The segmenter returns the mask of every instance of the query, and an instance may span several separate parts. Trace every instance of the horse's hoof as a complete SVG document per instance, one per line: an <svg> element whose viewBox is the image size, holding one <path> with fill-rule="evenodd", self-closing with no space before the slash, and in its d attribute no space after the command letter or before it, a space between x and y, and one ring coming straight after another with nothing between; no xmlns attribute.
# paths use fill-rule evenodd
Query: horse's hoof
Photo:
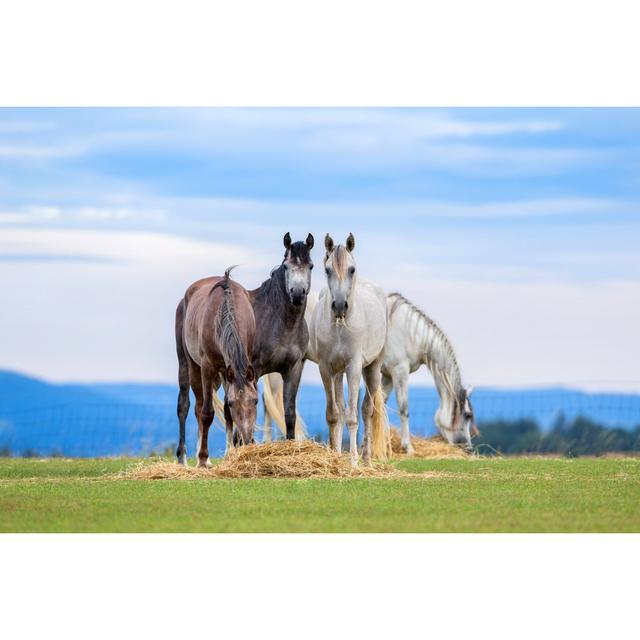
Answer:
<svg viewBox="0 0 640 640"><path fill-rule="evenodd" d="M402 445L402 449L406 455L410 456L414 455L415 451L412 445L410 444L408 445Z"/></svg>
<svg viewBox="0 0 640 640"><path fill-rule="evenodd" d="M197 467L207 469L212 468L213 465L212 464L208 458L205 462L199 461L198 462Z"/></svg>
<svg viewBox="0 0 640 640"><path fill-rule="evenodd" d="M184 456L178 457L177 463L182 466L188 466L187 459L186 455Z"/></svg>

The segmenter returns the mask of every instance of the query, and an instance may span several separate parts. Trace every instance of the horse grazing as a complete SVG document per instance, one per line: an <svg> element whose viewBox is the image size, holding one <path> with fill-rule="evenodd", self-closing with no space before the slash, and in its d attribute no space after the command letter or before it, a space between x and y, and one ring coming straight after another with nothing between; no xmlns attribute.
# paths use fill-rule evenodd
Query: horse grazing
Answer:
<svg viewBox="0 0 640 640"><path fill-rule="evenodd" d="M383 458L386 454L386 422L381 384L381 372L387 329L386 294L378 287L357 277L353 252L356 241L351 233L344 244L336 246L328 233L325 240L326 254L324 264L327 282L313 311L309 328L310 334L308 358L318 363L326 395L326 417L330 432L330 446L337 451L341 450L343 425L346 417L350 440L350 456L352 465L357 466L358 395L361 377L365 377L365 396L361 408L365 427L363 443L363 459L365 464L371 464L372 454ZM343 376L346 372L348 395L348 409L344 408Z"/></svg>
<svg viewBox="0 0 640 640"><path fill-rule="evenodd" d="M470 397L472 389L465 389L462 385L460 371L452 345L443 331L435 322L399 293L393 293L388 296L389 327L382 372L382 384L386 401L394 388L401 419L401 443L407 454L413 451L410 439L408 403L408 377L424 363L432 374L440 399L440 405L435 415L435 423L443 437L450 443L471 449L471 433L477 431Z"/></svg>
<svg viewBox="0 0 640 640"><path fill-rule="evenodd" d="M263 282L260 287L249 292L256 323L256 332L253 349L252 365L257 378L270 373L280 373L283 383L283 399L287 439L295 439L296 413L296 398L305 359L309 338L305 314L307 295L309 291L313 266L310 253L314 245L314 237L309 233L305 241L292 242L288 231L283 240L285 251L282 263L271 272L270 278Z"/></svg>
<svg viewBox="0 0 640 640"><path fill-rule="evenodd" d="M179 367L179 392L177 409L180 430L177 457L180 464L186 464L185 425L189 409L189 387L193 390L196 401L195 411L198 423L198 442L197 465L202 467L211 466L208 454L208 432L214 417L213 397L222 382L225 392L224 411L228 451L233 444L233 424L237 426L239 438L244 443L253 442L258 397L256 375L250 359L255 339L256 325L249 294L241 285L230 279L230 267L223 277L209 277L193 283L187 290L176 311L176 345Z"/></svg>

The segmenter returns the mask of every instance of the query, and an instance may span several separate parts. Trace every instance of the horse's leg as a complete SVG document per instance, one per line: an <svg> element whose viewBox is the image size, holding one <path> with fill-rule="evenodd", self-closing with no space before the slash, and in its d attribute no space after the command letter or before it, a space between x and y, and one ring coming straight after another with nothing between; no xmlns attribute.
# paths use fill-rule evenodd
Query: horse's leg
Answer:
<svg viewBox="0 0 640 640"><path fill-rule="evenodd" d="M341 451L341 428L340 431L340 436L338 439L338 433L340 421L340 412L335 399L335 384L334 377L326 366L319 364L321 376L325 390L326 398L326 418L329 429L329 444L331 448L339 452Z"/></svg>
<svg viewBox="0 0 640 640"><path fill-rule="evenodd" d="M363 420L365 429L363 451L363 459L365 464L370 466L373 452L373 442L375 399L376 395L382 386L381 366L383 361L382 356L379 359L373 362L364 369L363 373L365 385L365 397L362 404L362 408Z"/></svg>
<svg viewBox="0 0 640 640"><path fill-rule="evenodd" d="M202 375L202 371L200 367L189 358L189 373L191 388L195 398L195 413L198 426L198 438L197 440L196 455L199 450L202 436L202 418L203 396Z"/></svg>
<svg viewBox="0 0 640 640"><path fill-rule="evenodd" d="M383 372L381 375L381 384L385 403L387 403L390 395L393 389L393 382L391 377Z"/></svg>
<svg viewBox="0 0 640 640"><path fill-rule="evenodd" d="M214 418L213 393L214 380L218 372L213 372L207 364L201 367L202 372L202 404L200 422L201 426L198 451L197 456L197 467L211 467L208 450L208 432Z"/></svg>
<svg viewBox="0 0 640 640"><path fill-rule="evenodd" d="M304 361L299 361L282 374L283 382L283 400L286 429L286 439L289 440L295 439L296 409L296 397L304 365Z"/></svg>
<svg viewBox="0 0 640 640"><path fill-rule="evenodd" d="M343 429L345 421L346 412L344 394L344 377L343 373L340 373L335 376L334 383L334 396L336 404L338 408L339 416L339 420L336 435L338 442L338 450L342 451Z"/></svg>
<svg viewBox="0 0 640 640"><path fill-rule="evenodd" d="M414 450L411 443L409 424L408 382L410 373L408 360L395 366L392 371L392 378L396 396L401 423L401 444L404 451L408 454L413 454Z"/></svg>
<svg viewBox="0 0 640 640"><path fill-rule="evenodd" d="M225 393L224 410L225 421L226 431L226 443L225 456L227 456L234 447L233 421L229 405Z"/></svg>
<svg viewBox="0 0 640 640"><path fill-rule="evenodd" d="M176 453L179 463L183 465L187 465L186 444L186 422L190 406L189 394L190 386L188 357L185 351L183 341L183 303L180 303L176 312L175 335L176 333L176 347L178 362L178 370L179 392L177 403L177 414L179 421L179 443Z"/></svg>
<svg viewBox="0 0 640 640"><path fill-rule="evenodd" d="M358 424L358 402L359 390L362 373L361 364L359 358L353 358L347 370L348 404L346 415L346 420L350 441L350 459L353 466L357 466L358 460L357 440Z"/></svg>

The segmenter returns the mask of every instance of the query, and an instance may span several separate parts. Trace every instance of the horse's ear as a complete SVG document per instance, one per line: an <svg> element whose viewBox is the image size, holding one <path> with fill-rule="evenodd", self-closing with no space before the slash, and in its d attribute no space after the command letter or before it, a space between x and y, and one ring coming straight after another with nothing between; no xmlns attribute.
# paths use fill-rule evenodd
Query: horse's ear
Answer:
<svg viewBox="0 0 640 640"><path fill-rule="evenodd" d="M310 233L309 233L306 240L306 244L309 250L310 250L313 248L314 244L314 238L312 234Z"/></svg>
<svg viewBox="0 0 640 640"><path fill-rule="evenodd" d="M352 252L355 247L355 239L352 233L350 233L346 241L346 247L349 252Z"/></svg>
<svg viewBox="0 0 640 640"><path fill-rule="evenodd" d="M325 237L325 241L324 242L326 251L329 253L334 250L334 242L330 235L327 233Z"/></svg>
<svg viewBox="0 0 640 640"><path fill-rule="evenodd" d="M291 237L289 232L287 232L284 237L283 240L284 247L288 250L290 248L291 244Z"/></svg>
<svg viewBox="0 0 640 640"><path fill-rule="evenodd" d="M255 379L255 372L252 366L250 365L247 369L246 376L246 380L250 383L254 381Z"/></svg>
<svg viewBox="0 0 640 640"><path fill-rule="evenodd" d="M232 368L229 364L226 369L226 378L228 383L233 384L235 379L235 376Z"/></svg>

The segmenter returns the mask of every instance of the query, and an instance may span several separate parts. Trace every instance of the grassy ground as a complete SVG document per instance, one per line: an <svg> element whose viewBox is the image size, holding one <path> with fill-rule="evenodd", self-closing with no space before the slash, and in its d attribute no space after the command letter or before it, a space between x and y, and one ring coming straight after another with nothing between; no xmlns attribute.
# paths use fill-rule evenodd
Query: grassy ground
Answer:
<svg viewBox="0 0 640 640"><path fill-rule="evenodd" d="M0 459L0 532L581 532L640 532L640 459L549 459L513 458L464 460L406 460L394 463L409 472L440 471L440 477L426 479L149 481L115 480L104 477L135 463L130 459L68 460Z"/></svg>

